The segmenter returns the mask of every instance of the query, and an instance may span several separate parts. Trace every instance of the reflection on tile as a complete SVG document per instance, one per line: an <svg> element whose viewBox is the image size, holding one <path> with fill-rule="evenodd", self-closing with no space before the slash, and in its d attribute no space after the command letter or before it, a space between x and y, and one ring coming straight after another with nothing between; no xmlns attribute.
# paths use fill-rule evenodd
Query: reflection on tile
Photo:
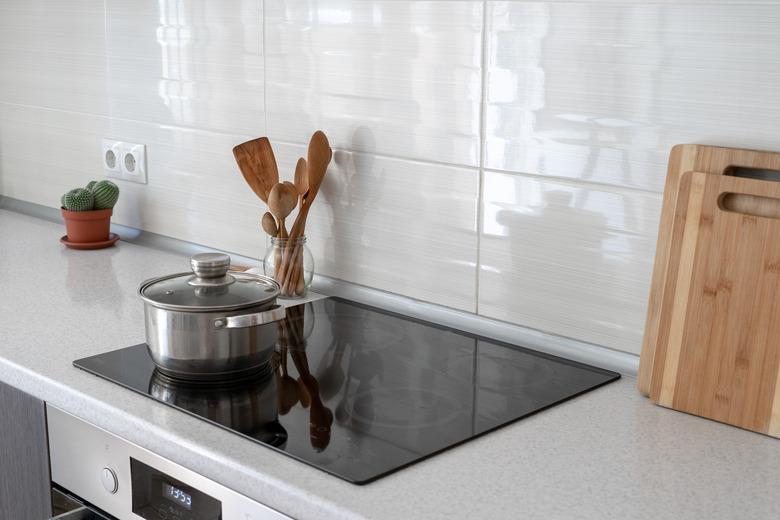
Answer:
<svg viewBox="0 0 780 520"><path fill-rule="evenodd" d="M479 148L480 58L482 2L430 1L291 0L266 2L266 38L268 127L271 138L292 142L305 142L312 129L321 128L327 132L334 146L359 151L477 166ZM368 129L374 140L365 143L361 129Z"/></svg>
<svg viewBox="0 0 780 520"><path fill-rule="evenodd" d="M262 59L262 0L236 0L228 3L199 0L184 2L173 0L146 1L108 0L106 12L107 48L109 61L110 110L113 117L142 120L233 133L264 134L264 97Z"/></svg>
<svg viewBox="0 0 780 520"><path fill-rule="evenodd" d="M222 0L215 2L208 0L107 0L108 54L114 58L136 58L161 59L165 62L210 63L239 67L243 66L262 67L262 0Z"/></svg>
<svg viewBox="0 0 780 520"><path fill-rule="evenodd" d="M780 116L776 85L780 70L776 57L780 34L776 29L780 14L776 5L715 4L578 2L488 2L488 63L489 71L485 165L490 168L576 179L662 191L667 155L673 143L691 142L763 149L779 149L775 138Z"/></svg>
<svg viewBox="0 0 780 520"><path fill-rule="evenodd" d="M552 181L520 175L486 172L484 183L483 234L481 238L479 285L479 314L634 353L640 349L661 199L660 195L625 189L605 189L597 185Z"/></svg>
<svg viewBox="0 0 780 520"><path fill-rule="evenodd" d="M188 62L169 62L168 67L161 74L158 61L142 59L125 59L115 66L112 58L110 69L110 110L113 117L144 120L162 124L185 126L216 131L264 135L262 69L226 67L219 65L194 65Z"/></svg>
<svg viewBox="0 0 780 520"><path fill-rule="evenodd" d="M479 177L477 170L430 164L337 150L307 222L306 234L315 259L317 273L448 306L471 311L475 311L477 245L476 212ZM302 145L275 146L282 178L291 179L296 159L307 151Z"/></svg>

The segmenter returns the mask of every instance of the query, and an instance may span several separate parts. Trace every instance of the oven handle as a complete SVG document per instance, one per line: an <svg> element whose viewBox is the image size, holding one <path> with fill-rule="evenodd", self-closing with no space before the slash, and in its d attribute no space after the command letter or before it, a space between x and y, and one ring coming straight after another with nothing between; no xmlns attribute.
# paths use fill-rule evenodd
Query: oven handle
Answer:
<svg viewBox="0 0 780 520"><path fill-rule="evenodd" d="M117 520L110 516L84 504L81 499L62 489L52 486L51 490L53 502L57 505L59 510L67 509L68 510L50 518L49 520Z"/></svg>
<svg viewBox="0 0 780 520"><path fill-rule="evenodd" d="M106 520L107 518L88 506L82 506L78 508L53 517L49 520Z"/></svg>

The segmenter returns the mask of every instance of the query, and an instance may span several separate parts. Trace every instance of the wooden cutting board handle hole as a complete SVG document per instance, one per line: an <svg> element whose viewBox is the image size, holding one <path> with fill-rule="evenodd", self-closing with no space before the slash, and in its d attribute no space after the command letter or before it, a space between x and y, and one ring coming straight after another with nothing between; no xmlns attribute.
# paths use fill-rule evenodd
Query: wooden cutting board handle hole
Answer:
<svg viewBox="0 0 780 520"><path fill-rule="evenodd" d="M732 165L724 169L724 175L738 177L772 181L780 181L780 170L776 170Z"/></svg>
<svg viewBox="0 0 780 520"><path fill-rule="evenodd" d="M753 216L780 219L780 199L740 193L724 192L718 197L718 205L721 210L725 211Z"/></svg>

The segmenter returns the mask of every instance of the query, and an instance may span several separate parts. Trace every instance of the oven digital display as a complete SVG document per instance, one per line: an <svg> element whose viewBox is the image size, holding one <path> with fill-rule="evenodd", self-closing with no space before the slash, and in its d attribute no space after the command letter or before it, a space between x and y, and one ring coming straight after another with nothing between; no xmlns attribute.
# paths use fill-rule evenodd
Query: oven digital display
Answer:
<svg viewBox="0 0 780 520"><path fill-rule="evenodd" d="M164 497L189 510L192 506L192 496L180 489L166 482L162 482L162 492Z"/></svg>
<svg viewBox="0 0 780 520"><path fill-rule="evenodd" d="M139 517L148 520L158 520L162 519L177 520L223 520L221 501L199 490L187 482L176 478L130 457L132 500L132 512Z"/></svg>

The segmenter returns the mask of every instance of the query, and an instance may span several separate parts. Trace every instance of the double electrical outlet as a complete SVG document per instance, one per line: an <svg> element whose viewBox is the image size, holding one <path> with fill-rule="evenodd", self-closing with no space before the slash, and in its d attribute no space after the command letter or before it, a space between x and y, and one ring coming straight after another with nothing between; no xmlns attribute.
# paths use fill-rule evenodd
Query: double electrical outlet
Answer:
<svg viewBox="0 0 780 520"><path fill-rule="evenodd" d="M102 158L106 176L143 184L147 184L147 175L145 145L112 140L110 139L103 139L102 144L103 157Z"/></svg>

